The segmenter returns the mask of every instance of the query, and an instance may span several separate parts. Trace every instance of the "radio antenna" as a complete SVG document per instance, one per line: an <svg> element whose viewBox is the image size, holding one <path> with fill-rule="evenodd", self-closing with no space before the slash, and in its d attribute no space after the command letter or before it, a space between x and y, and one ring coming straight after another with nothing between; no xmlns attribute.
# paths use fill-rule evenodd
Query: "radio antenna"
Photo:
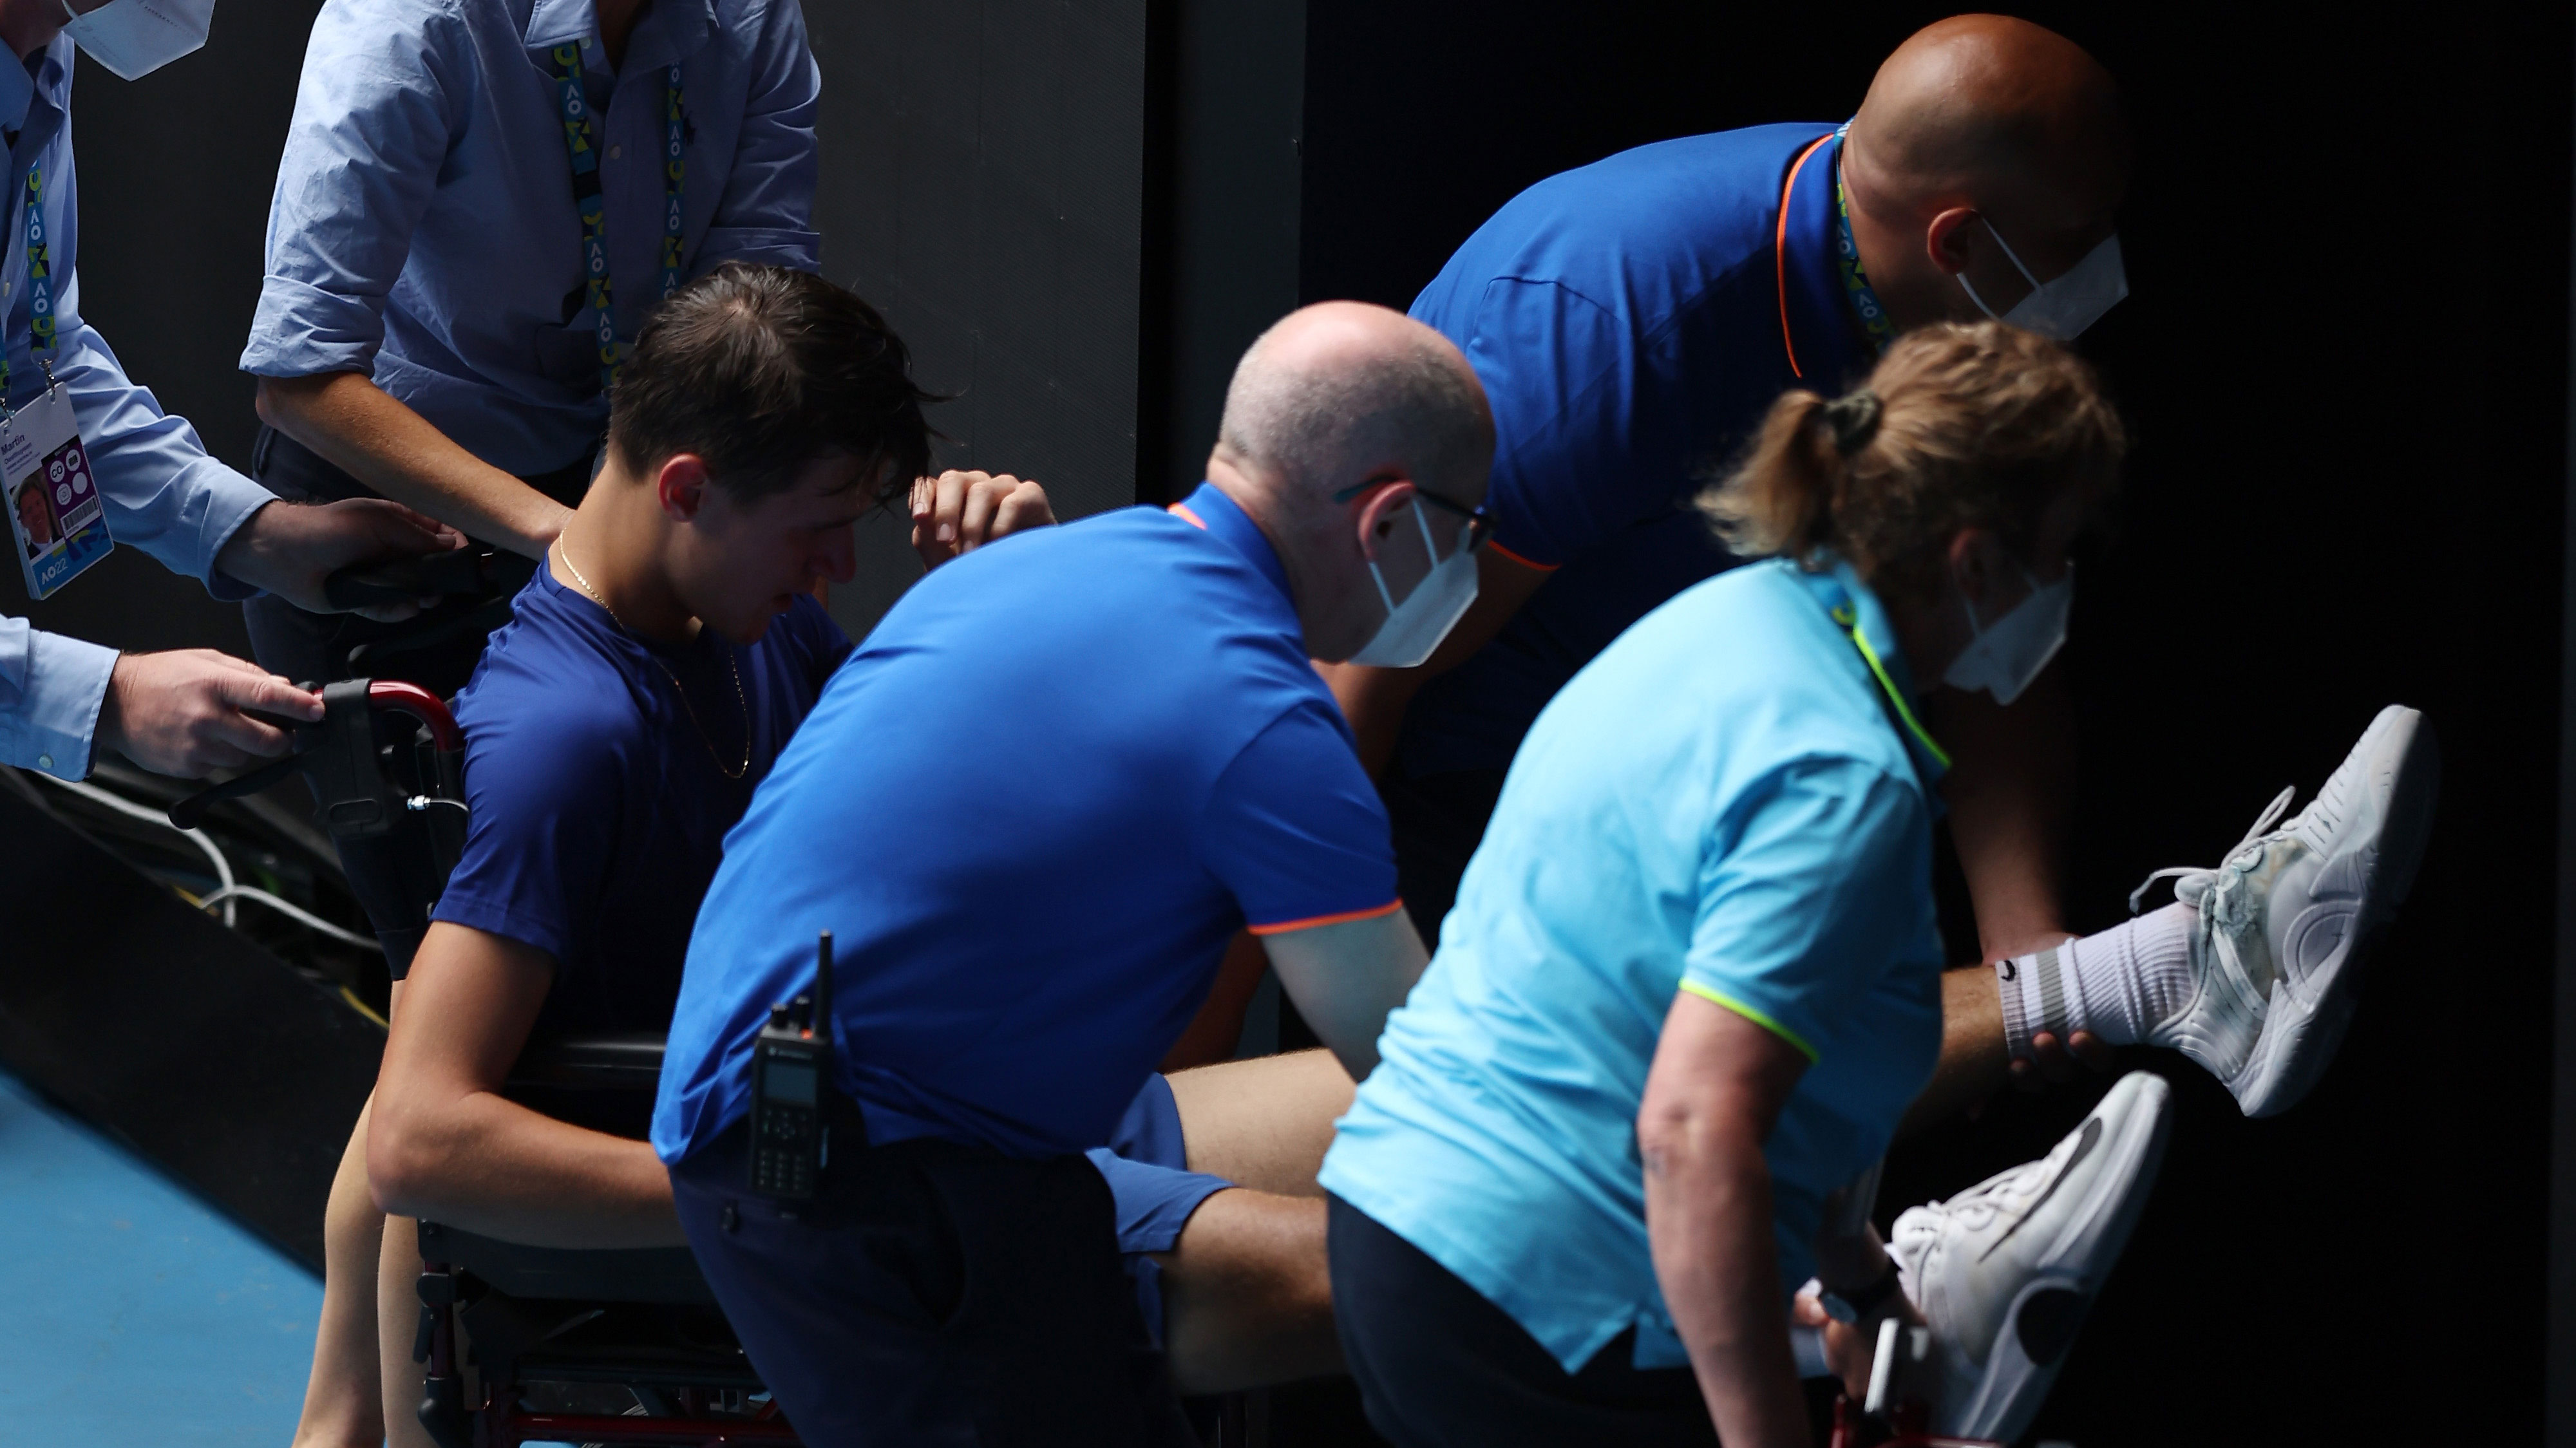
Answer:
<svg viewBox="0 0 2576 1448"><path fill-rule="evenodd" d="M832 1002L833 936L829 929L819 933L817 949L817 980L814 988L812 1025L816 1038L828 1045L831 1039L830 1030Z"/></svg>

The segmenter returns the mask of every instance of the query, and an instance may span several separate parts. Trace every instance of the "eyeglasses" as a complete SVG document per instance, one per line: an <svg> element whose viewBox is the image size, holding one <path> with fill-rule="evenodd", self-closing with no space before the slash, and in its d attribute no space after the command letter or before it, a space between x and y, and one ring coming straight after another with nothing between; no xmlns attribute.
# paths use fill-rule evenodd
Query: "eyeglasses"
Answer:
<svg viewBox="0 0 2576 1448"><path fill-rule="evenodd" d="M1465 551L1474 552L1492 533L1492 519L1482 507L1471 509L1453 500L1414 484L1416 498L1466 520L1467 532ZM1332 494L1330 500L1336 504L1346 503L1372 488L1409 480L1378 477Z"/></svg>

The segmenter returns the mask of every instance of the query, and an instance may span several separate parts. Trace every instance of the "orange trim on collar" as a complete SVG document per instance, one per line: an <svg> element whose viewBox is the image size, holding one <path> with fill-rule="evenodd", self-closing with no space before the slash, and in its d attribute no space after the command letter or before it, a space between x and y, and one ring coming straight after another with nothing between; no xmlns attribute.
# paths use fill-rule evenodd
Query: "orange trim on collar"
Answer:
<svg viewBox="0 0 2576 1448"><path fill-rule="evenodd" d="M1775 241L1775 277L1778 285L1779 307L1784 346L1793 376L1803 381L1803 374L1796 355L1790 325L1785 282L1785 240L1791 194L1796 180L1805 163L1817 149L1833 138L1833 133L1828 133L1809 145L1794 161L1783 188Z"/></svg>
<svg viewBox="0 0 2576 1448"><path fill-rule="evenodd" d="M1541 563L1514 552L1489 536L1486 541L1485 546L1492 551L1500 554L1514 563L1542 572L1553 572L1563 565Z"/></svg>
<svg viewBox="0 0 2576 1448"><path fill-rule="evenodd" d="M1176 502L1167 506L1167 511L1182 518L1203 531L1207 530L1207 526L1203 519L1184 504Z"/></svg>
<svg viewBox="0 0 2576 1448"><path fill-rule="evenodd" d="M1247 931L1256 936L1266 936L1335 924L1384 917L1403 909L1400 897L1383 906L1362 910L1306 918L1273 924L1247 925Z"/></svg>

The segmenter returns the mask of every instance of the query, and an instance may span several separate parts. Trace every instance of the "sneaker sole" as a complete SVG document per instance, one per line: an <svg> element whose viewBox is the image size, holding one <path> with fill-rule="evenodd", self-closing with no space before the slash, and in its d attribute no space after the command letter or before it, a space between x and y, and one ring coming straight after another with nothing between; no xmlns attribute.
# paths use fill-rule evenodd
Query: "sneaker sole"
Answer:
<svg viewBox="0 0 2576 1448"><path fill-rule="evenodd" d="M2114 1085L2092 1116L2105 1124L2104 1140L2097 1148L2104 1165L2080 1198L2069 1225L2013 1299L1977 1389L1965 1404L1936 1414L1942 1434L2007 1442L2019 1437L2042 1405L2085 1314L2140 1219L2170 1135L2172 1110L2169 1083L2149 1072L2133 1072Z"/></svg>
<svg viewBox="0 0 2576 1448"><path fill-rule="evenodd" d="M2363 791L2359 830L2346 826L2351 841L2325 864L2320 879L2340 868L2357 868L2362 876L2361 898L2351 929L2324 962L2308 971L2296 996L2282 984L2274 988L2260 1037L2244 1074L2245 1088L2235 1093L2247 1117L2276 1115L2298 1102L2326 1072L2350 1024L2364 962L2410 890L2425 851L2439 789L2440 758L2433 732L2418 711L2390 705L2379 717L2389 723L2372 756L2372 787Z"/></svg>

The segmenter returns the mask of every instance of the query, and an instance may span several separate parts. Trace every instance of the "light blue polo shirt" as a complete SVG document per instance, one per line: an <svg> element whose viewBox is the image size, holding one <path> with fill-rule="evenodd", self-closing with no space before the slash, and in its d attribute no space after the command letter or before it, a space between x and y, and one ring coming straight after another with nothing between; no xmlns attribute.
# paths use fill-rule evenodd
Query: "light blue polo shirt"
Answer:
<svg viewBox="0 0 2576 1448"><path fill-rule="evenodd" d="M1379 1041L1381 1064L1361 1087L1323 1167L1322 1185L1420 1249L1511 1315L1571 1372L1632 1325L1641 1368L1686 1362L1651 1266L1635 1122L1662 1026L1679 990L1713 999L1777 1033L1810 1059L1766 1144L1783 1285L1807 1279L1824 1196L1876 1160L1936 1062L1941 1034L1940 951L1930 878L1938 760L1901 728L1913 702L1881 605L1847 565L1812 574L1776 559L1699 583L1648 615L1582 670L1540 715L1517 756L1428 971ZM1886 690L1834 613L1852 616L1891 676Z"/></svg>

